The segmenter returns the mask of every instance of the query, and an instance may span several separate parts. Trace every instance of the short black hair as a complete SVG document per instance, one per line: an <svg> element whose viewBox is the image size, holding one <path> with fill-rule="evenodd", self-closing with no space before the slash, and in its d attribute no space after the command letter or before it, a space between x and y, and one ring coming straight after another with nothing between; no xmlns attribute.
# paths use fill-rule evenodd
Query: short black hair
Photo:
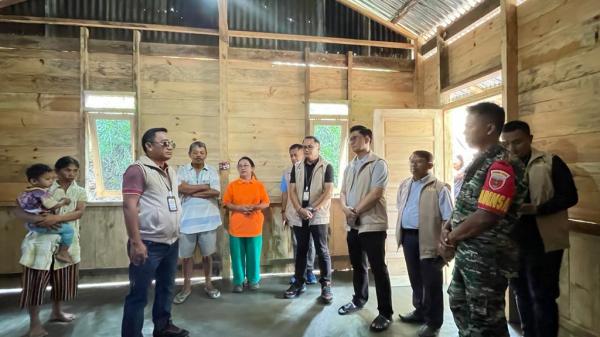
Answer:
<svg viewBox="0 0 600 337"><path fill-rule="evenodd" d="M433 163L433 160L434 158L432 153L428 151L424 150L417 150L412 153L412 155L413 155L426 160L429 163Z"/></svg>
<svg viewBox="0 0 600 337"><path fill-rule="evenodd" d="M80 168L80 164L78 160L73 157L69 156L63 156L57 160L54 166L55 170L58 171L67 167L70 165L74 165L78 168Z"/></svg>
<svg viewBox="0 0 600 337"><path fill-rule="evenodd" d="M316 143L320 145L320 141L314 136L310 135L311 136L306 136L304 139L304 140L311 139Z"/></svg>
<svg viewBox="0 0 600 337"><path fill-rule="evenodd" d="M303 149L303 145L301 144L296 143L296 144L291 145L289 148L288 152L291 152L293 150L301 150Z"/></svg>
<svg viewBox="0 0 600 337"><path fill-rule="evenodd" d="M361 135L365 137L369 137L370 142L374 141L373 140L373 134L372 130L362 125L356 125L352 127L351 126L350 133L351 133L355 131L358 131Z"/></svg>
<svg viewBox="0 0 600 337"><path fill-rule="evenodd" d="M49 166L45 164L38 163L31 166L27 168L26 173L26 174L28 181L32 180L33 179L37 179L43 175L44 174L49 172L53 172L53 169Z"/></svg>
<svg viewBox="0 0 600 337"><path fill-rule="evenodd" d="M496 104L491 102L483 102L470 106L467 109L468 113L472 114L476 114L484 117L488 119L492 122L496 129L498 136L502 132L503 126L505 122L505 112L503 108Z"/></svg>
<svg viewBox="0 0 600 337"><path fill-rule="evenodd" d="M194 148L196 147L200 148L204 148L207 152L207 149L206 144L200 141L196 141L192 143L191 143L189 147L188 154L191 154Z"/></svg>
<svg viewBox="0 0 600 337"><path fill-rule="evenodd" d="M515 120L516 121L511 121L505 124L502 131L505 132L511 132L519 130L523 132L527 135L531 135L530 127L527 123L523 121Z"/></svg>
<svg viewBox="0 0 600 337"><path fill-rule="evenodd" d="M145 148L145 144L148 143L152 143L155 139L155 137L156 133L161 132L168 132L166 128L151 128L146 131L143 135L141 139L141 144L144 152L147 153L147 149Z"/></svg>

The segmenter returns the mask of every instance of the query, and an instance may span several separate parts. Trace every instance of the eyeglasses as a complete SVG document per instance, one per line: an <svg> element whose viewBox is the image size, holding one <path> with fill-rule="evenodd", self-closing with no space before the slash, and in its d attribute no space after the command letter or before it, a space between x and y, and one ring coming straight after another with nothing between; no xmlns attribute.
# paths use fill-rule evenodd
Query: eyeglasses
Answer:
<svg viewBox="0 0 600 337"><path fill-rule="evenodd" d="M313 145L303 145L304 150L305 149L311 150L316 147Z"/></svg>
<svg viewBox="0 0 600 337"><path fill-rule="evenodd" d="M167 147L176 148L176 143L174 141L170 140L164 140L160 142L150 142L153 144L160 144L161 146L166 148Z"/></svg>

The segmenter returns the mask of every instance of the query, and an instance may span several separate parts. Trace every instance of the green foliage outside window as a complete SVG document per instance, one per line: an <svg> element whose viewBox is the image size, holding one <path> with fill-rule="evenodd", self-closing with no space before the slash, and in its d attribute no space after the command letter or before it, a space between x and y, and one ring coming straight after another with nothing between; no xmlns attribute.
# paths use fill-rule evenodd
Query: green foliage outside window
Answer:
<svg viewBox="0 0 600 337"><path fill-rule="evenodd" d="M131 139L131 121L126 119L108 120L110 119L98 119L96 122L96 130L98 138L99 155L102 169L102 176L105 190L120 190L122 183L122 176L126 169L132 162L133 157Z"/></svg>
<svg viewBox="0 0 600 337"><path fill-rule="evenodd" d="M334 170L334 185L338 186L340 159L340 154L342 146L342 127L339 125L314 125L314 136L319 140L321 145L320 150L321 156L327 160L332 166Z"/></svg>

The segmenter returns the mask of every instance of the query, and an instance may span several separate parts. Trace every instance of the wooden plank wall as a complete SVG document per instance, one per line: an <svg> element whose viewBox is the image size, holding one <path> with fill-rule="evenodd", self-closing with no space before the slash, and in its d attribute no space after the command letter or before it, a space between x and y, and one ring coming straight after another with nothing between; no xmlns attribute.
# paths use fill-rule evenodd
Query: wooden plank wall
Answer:
<svg viewBox="0 0 600 337"><path fill-rule="evenodd" d="M263 251L265 270L283 270L287 268L285 260L291 258L290 232L281 230L278 184L283 170L289 162L287 151L289 145L301 141L304 135L304 70L302 53L244 49L230 49L228 62L229 158L219 157L218 113L219 109L219 70L217 49L209 47L142 43L140 69L140 104L142 129L165 126L178 145L171 165L187 164L187 146L197 139L207 143L209 152L208 163L214 165L223 160L232 160L231 178L236 178L235 162L243 155L250 155L257 164L257 175L264 181L275 204L267 211L264 232L265 247ZM0 265L0 274L19 272L18 258L20 241L25 232L21 224L11 216L9 204L25 186L24 169L34 162L52 163L61 155L72 155L79 158L77 138L82 125L79 119L79 40L0 35L0 65L4 71L0 74L0 129L5 136L0 143L0 157L6 162L0 176L0 229L4 233L0 238L0 249L11 262ZM413 63L386 59L355 57L352 103L351 124L361 123L371 127L373 109L414 107L416 103L413 91ZM125 248L126 237L121 208L116 206L90 206L81 222L82 269L127 267ZM91 40L89 44L90 90L134 91L132 68L132 44L128 42L102 41ZM312 98L322 100L345 100L347 93L346 55L314 54L314 63L322 66L312 68L310 87ZM334 203L333 219L332 255L346 255L345 236L338 203ZM368 68L383 68L389 71L373 71Z"/></svg>
<svg viewBox="0 0 600 337"><path fill-rule="evenodd" d="M596 0L569 1L559 0L527 0L518 7L519 118L529 123L533 132L535 146L559 155L566 161L574 175L580 198L578 204L569 211L570 218L600 223L600 136L600 122L598 89L600 85L600 6ZM570 232L571 248L565 254L560 278L561 292L559 303L563 336L600 336L600 287L600 261L597 257L600 237L580 233ZM499 18L497 17L459 39L449 46L450 84L455 84L500 64L500 53ZM434 56L423 62L423 81L418 85L424 92L425 108L438 106L435 83L438 72Z"/></svg>
<svg viewBox="0 0 600 337"><path fill-rule="evenodd" d="M501 44L501 24L499 15L479 26L454 42L448 45L447 49L448 53L449 79L449 85L457 84L473 76L501 66L500 50Z"/></svg>
<svg viewBox="0 0 600 337"><path fill-rule="evenodd" d="M568 212L571 218L600 223L600 122L598 89L600 85L600 43L598 35L600 28L600 6L596 0L567 1L551 0L529 0L518 7L519 39L519 96L520 118L531 125L535 146L558 154L568 164L574 175L579 194L579 203ZM571 249L564 259L561 286L560 312L568 334L573 336L600 335L600 276L600 263L599 257L600 237L577 233L570 233Z"/></svg>

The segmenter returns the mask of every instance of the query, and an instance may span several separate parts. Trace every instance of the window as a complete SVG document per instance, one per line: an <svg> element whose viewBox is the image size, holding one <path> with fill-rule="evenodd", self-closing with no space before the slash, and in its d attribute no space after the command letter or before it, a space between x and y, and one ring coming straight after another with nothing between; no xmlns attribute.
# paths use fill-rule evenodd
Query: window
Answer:
<svg viewBox="0 0 600 337"><path fill-rule="evenodd" d="M86 190L91 201L121 201L121 194L122 176L127 167L134 161L135 117L136 106L135 93L125 92L95 92L85 91L84 96L84 110L86 114L87 128L86 161L87 159Z"/></svg>
<svg viewBox="0 0 600 337"><path fill-rule="evenodd" d="M320 154L334 167L334 179L335 193L338 194L341 187L341 178L344 170L347 164L348 156L348 148L347 144L348 130L348 104L345 102L311 102L309 106L311 134L315 136L320 141L321 145Z"/></svg>

